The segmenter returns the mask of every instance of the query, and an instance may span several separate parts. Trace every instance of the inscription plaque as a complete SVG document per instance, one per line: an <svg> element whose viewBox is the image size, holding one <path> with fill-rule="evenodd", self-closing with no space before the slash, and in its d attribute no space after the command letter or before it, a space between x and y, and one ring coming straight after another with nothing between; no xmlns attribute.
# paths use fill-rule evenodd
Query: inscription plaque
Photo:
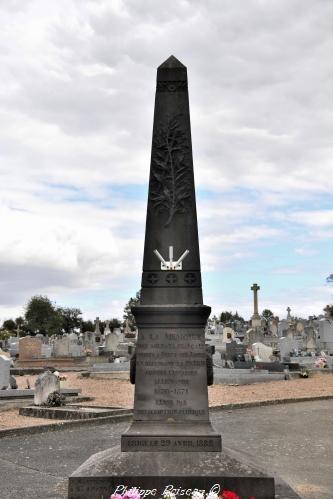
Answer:
<svg viewBox="0 0 333 499"><path fill-rule="evenodd" d="M203 331L192 329L167 330L163 329L157 330L146 329L140 331L140 336L137 345L136 377L137 381L135 396L134 417L141 420L167 420L171 418L175 420L201 420L208 416L207 388L206 357Z"/></svg>

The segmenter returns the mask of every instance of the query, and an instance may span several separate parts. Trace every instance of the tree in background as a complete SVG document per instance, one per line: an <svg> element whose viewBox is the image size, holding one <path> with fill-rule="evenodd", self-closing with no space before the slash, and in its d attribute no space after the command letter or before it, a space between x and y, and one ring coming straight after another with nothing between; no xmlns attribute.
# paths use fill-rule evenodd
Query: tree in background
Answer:
<svg viewBox="0 0 333 499"><path fill-rule="evenodd" d="M111 317L109 326L112 331L115 328L120 328L122 324L120 320L117 318L112 318Z"/></svg>
<svg viewBox="0 0 333 499"><path fill-rule="evenodd" d="M3 341L8 340L12 335L11 336L10 332L3 330L1 330L0 333L0 340Z"/></svg>
<svg viewBox="0 0 333 499"><path fill-rule="evenodd" d="M228 323L235 321L239 321L242 323L246 322L245 321L244 318L239 315L237 311L236 310L235 314L230 311L225 311L220 314L220 319L221 323L225 324Z"/></svg>
<svg viewBox="0 0 333 499"><path fill-rule="evenodd" d="M91 332L95 330L95 325L91 320L87 320L87 321L82 320L81 323L82 332Z"/></svg>
<svg viewBox="0 0 333 499"><path fill-rule="evenodd" d="M1 329L2 330L12 336L17 334L18 330L19 330L21 335L23 335L27 333L28 332L26 323L23 317L18 317L14 320L12 319L8 319L4 321Z"/></svg>
<svg viewBox="0 0 333 499"><path fill-rule="evenodd" d="M8 319L3 322L2 329L8 332L14 332L16 329L16 325L15 321L11 319Z"/></svg>
<svg viewBox="0 0 333 499"><path fill-rule="evenodd" d="M31 298L26 305L25 314L25 318L28 330L34 333L38 332L44 334L58 334L61 332L62 324L62 317L58 310L55 307L47 296L36 295Z"/></svg>
<svg viewBox="0 0 333 499"><path fill-rule="evenodd" d="M68 334L76 328L79 328L81 325L81 321L82 311L78 308L59 307L55 310L60 314L62 321L61 327L64 332Z"/></svg>
<svg viewBox="0 0 333 499"><path fill-rule="evenodd" d="M135 318L134 317L131 311L131 307L132 307L139 304L140 302L140 291L138 291L135 298L131 297L126 305L124 309L123 315L124 321L125 323L127 320L128 326L129 326L131 330L135 330L136 326Z"/></svg>
<svg viewBox="0 0 333 499"><path fill-rule="evenodd" d="M263 318L267 321L271 320L274 316L273 312L272 311L268 309L264 309L261 314Z"/></svg>
<svg viewBox="0 0 333 499"><path fill-rule="evenodd" d="M326 282L329 283L333 283L333 274L331 274L326 278Z"/></svg>
<svg viewBox="0 0 333 499"><path fill-rule="evenodd" d="M328 304L323 310L327 313L330 318L333 318L333 305Z"/></svg>

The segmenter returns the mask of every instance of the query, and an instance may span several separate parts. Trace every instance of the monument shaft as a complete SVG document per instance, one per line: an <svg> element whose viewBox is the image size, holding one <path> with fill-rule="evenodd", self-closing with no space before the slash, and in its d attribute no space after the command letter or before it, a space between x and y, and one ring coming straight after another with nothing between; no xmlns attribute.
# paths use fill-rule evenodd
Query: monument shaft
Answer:
<svg viewBox="0 0 333 499"><path fill-rule="evenodd" d="M74 472L69 480L69 499L99 499L117 492L121 483L129 490L132 486L144 490L160 498L168 484L178 489L175 497L182 499L185 489L208 490L217 484L226 489L234 490L240 498L275 499L274 479L263 475L259 470L240 461L221 448L221 436L215 433L209 421L207 379L207 362L204 330L211 308L203 305L193 171L186 68L174 56L158 67L144 256L141 295L141 305L132 308L138 328L138 336L136 352L135 393L133 422L128 430L121 438L121 448L116 446L93 455ZM135 375L132 368L131 379Z"/></svg>
<svg viewBox="0 0 333 499"><path fill-rule="evenodd" d="M187 77L187 68L172 56L158 68L152 146L140 306L132 308L138 327L138 338L136 352L136 379L133 424L127 433L122 436L122 451L219 451L221 447L221 437L215 434L210 424L208 410L207 366L204 330L211 307L203 306L191 138Z"/></svg>

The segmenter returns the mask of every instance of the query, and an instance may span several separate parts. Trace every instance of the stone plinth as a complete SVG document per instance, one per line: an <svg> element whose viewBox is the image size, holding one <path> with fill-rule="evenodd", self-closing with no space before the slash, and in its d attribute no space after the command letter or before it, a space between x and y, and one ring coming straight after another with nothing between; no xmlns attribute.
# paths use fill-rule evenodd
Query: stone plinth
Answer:
<svg viewBox="0 0 333 499"><path fill-rule="evenodd" d="M119 485L144 489L157 489L155 497L161 497L166 485L172 485L176 488L187 489L203 489L208 491L217 483L222 489L227 489L235 491L241 499L247 499L252 496L258 499L275 499L274 479L267 476L255 467L237 460L225 451L219 453L203 452L199 453L187 452L169 452L155 453L143 452L125 453L121 452L119 447L115 447L91 456L86 462L81 465L69 479L69 499L94 499L109 498Z"/></svg>
<svg viewBox="0 0 333 499"><path fill-rule="evenodd" d="M207 364L204 333L204 328L211 308L203 305L183 306L160 306L149 305L132 308L139 330L136 352L136 383L134 406L134 420L132 426L122 437L122 451L185 451L193 452L205 450L214 452L221 451L221 436L215 433L209 421L207 381Z"/></svg>

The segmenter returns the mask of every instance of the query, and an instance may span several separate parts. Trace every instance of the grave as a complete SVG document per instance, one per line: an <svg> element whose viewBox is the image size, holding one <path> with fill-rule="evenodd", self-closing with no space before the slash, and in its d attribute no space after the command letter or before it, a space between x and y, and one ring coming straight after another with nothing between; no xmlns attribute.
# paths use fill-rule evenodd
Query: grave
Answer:
<svg viewBox="0 0 333 499"><path fill-rule="evenodd" d="M27 406L19 409L19 414L25 416L61 420L78 420L96 418L101 418L109 416L127 416L131 413L131 409L121 408L105 407L91 406L67 405L64 407L45 407Z"/></svg>
<svg viewBox="0 0 333 499"><path fill-rule="evenodd" d="M318 341L319 339L319 344L321 349L326 350L331 353L333 353L333 320L325 318L326 319L319 320L318 322L319 334Z"/></svg>
<svg viewBox="0 0 333 499"><path fill-rule="evenodd" d="M10 386L10 371L11 361L7 356L3 355L0 354L0 390L4 390L9 388Z"/></svg>
<svg viewBox="0 0 333 499"><path fill-rule="evenodd" d="M69 356L69 350L70 340L68 336L63 336L65 337L59 338L57 339L54 344L53 349L53 353L54 357L65 357Z"/></svg>
<svg viewBox="0 0 333 499"><path fill-rule="evenodd" d="M272 358L272 354L273 352L272 348L260 342L259 342L252 344L252 351L256 361L269 362L271 362Z"/></svg>
<svg viewBox="0 0 333 499"><path fill-rule="evenodd" d="M60 384L59 377L47 370L46 372L38 376L35 385L34 400L34 404L37 406L43 405L47 400L48 396L55 391L60 392Z"/></svg>
<svg viewBox="0 0 333 499"><path fill-rule="evenodd" d="M227 326L223 328L222 343L225 343L233 341L235 338L235 332L232 328Z"/></svg>
<svg viewBox="0 0 333 499"><path fill-rule="evenodd" d="M237 369L247 369L251 368L254 364L251 355L247 353L247 345L240 343L235 342L237 341L233 341L226 344L225 361L233 361L233 367Z"/></svg>
<svg viewBox="0 0 333 499"><path fill-rule="evenodd" d="M99 344L101 343L102 335L100 329L100 322L99 317L96 317L95 323L95 327L94 334L96 343Z"/></svg>
<svg viewBox="0 0 333 499"><path fill-rule="evenodd" d="M209 420L205 334L205 327L211 308L203 304L193 170L186 67L172 56L158 68L145 242L140 304L132 308L138 328L136 355L135 393L133 422L121 438L121 445L93 455L77 469L69 479L69 499L98 499L110 496L122 484L129 488L156 490L153 496L160 497L168 483L186 490L195 488L209 490L216 484L237 492L241 499L253 496L257 499L275 499L274 480L248 464L241 463L221 448L221 436L214 431Z"/></svg>
<svg viewBox="0 0 333 499"><path fill-rule="evenodd" d="M280 353L280 357L281 361L287 361L290 359L290 355L293 350L293 340L288 337L281 337L278 342L279 346Z"/></svg>
<svg viewBox="0 0 333 499"><path fill-rule="evenodd" d="M252 328L261 328L262 324L262 321L258 311L258 291L260 290L260 286L257 285L259 284L254 283L251 288L253 292L254 308L254 312L252 316L251 323Z"/></svg>
<svg viewBox="0 0 333 499"><path fill-rule="evenodd" d="M27 336L19 339L19 361L27 361L41 358L42 350L42 340L39 338Z"/></svg>
<svg viewBox="0 0 333 499"><path fill-rule="evenodd" d="M53 346L53 353L54 357L58 358L67 357L80 357L84 356L84 349L83 345L81 341L76 333L73 332L68 335L56 339Z"/></svg>
<svg viewBox="0 0 333 499"><path fill-rule="evenodd" d="M105 336L105 340L104 351L109 353L110 352L116 352L117 349L120 342L120 339L118 334L113 331L111 331Z"/></svg>

